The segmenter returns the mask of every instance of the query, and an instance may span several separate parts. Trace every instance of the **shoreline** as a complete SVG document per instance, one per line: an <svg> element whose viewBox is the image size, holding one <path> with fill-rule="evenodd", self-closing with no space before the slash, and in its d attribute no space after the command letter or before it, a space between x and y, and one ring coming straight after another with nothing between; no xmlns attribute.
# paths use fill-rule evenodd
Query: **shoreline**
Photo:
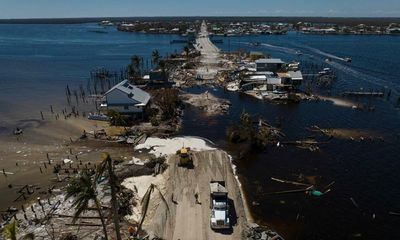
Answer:
<svg viewBox="0 0 400 240"><path fill-rule="evenodd" d="M130 154L136 165L141 165L140 160L136 157L146 149L153 150L147 154L156 156L163 155L168 156L168 164L170 165L164 173L156 176L146 175L135 177L128 177L123 180L123 186L126 181L139 180L141 186L134 199L140 201L140 193L143 194L146 190L146 186L152 184L154 179L159 179L155 182L159 183L161 189L165 189L165 195L167 200L173 189L172 198L178 197L178 192L174 189L179 186L189 194L194 185L188 186L185 184L190 182L194 183L197 187L195 187L201 196L201 202L206 202L209 194L208 184L197 183L198 177L201 176L202 182L205 183L209 180L203 176L217 176L214 171L220 171L221 176L225 176L228 186L230 190L229 195L234 201L236 213L238 217L238 223L233 226L234 227L232 235L225 235L212 231L204 221L209 222L208 213L208 204L204 203L202 209L203 215L202 219L193 218L196 224L201 227L203 235L193 239L209 239L204 236L213 236L212 239L236 239L242 235L246 228L247 224L253 221L240 181L236 173L232 158L227 152L211 146L207 139L195 137L180 137L167 139L155 138L148 138L149 142L144 142ZM56 206L55 214L61 216L72 214L70 205L72 201L62 202L64 193L60 190L49 196L40 196L42 203L45 209L42 214L38 214L38 218L45 218ZM194 146L193 154L196 166L194 171L201 171L198 175L192 170L179 167L179 169L176 165L177 158L171 146L179 147L177 141L182 140L187 144L192 143ZM180 205L177 205L175 222L173 222L174 228L168 228L160 227L170 236L181 235L185 236L190 235L192 231L186 231L189 229L179 227L182 222L180 222ZM27 222L23 221L21 231L24 233L35 232L38 236L42 236L46 235L45 228L34 225L31 225ZM184 177L187 173L189 178L197 176L195 182L189 181L176 182L176 184L173 188L169 180L178 177L174 174L178 174L179 178ZM152 221L158 222L163 221L163 208L156 207L153 211L154 216ZM32 198L25 205L26 212L31 208L39 209L41 205ZM19 211L17 214L19 219L23 219L25 212ZM191 198L185 198L185 194L180 201L186 202ZM137 189L135 185L130 189L134 192ZM32 217L37 214L33 212L28 217ZM138 216L138 209L133 211ZM123 148L131 148L128 146L123 146ZM185 208L189 206L182 203ZM168 142L164 146L162 142ZM182 213L186 214L186 209ZM71 227L66 227L72 231ZM153 231L153 227L148 228ZM172 203L169 207L173 207ZM58 220L58 224L62 224ZM207 158L209 162L207 165ZM195 209L191 207L188 209Z"/></svg>

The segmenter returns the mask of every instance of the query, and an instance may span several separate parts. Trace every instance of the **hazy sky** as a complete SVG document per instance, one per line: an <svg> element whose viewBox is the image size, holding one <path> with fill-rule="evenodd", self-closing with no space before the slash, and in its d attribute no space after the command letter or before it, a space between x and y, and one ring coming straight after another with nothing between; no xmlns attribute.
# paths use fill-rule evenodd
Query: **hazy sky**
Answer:
<svg viewBox="0 0 400 240"><path fill-rule="evenodd" d="M400 17L400 0L199 0L195 1L189 0L79 0L0 0L0 18L50 18L57 17L61 18L66 17L91 17L146 16L320 16L359 17Z"/></svg>

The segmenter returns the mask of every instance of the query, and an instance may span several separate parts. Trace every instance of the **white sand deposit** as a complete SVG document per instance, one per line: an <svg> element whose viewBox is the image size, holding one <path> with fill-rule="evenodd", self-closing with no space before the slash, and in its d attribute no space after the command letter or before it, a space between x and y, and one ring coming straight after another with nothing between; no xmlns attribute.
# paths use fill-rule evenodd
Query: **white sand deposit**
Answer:
<svg viewBox="0 0 400 240"><path fill-rule="evenodd" d="M157 156L165 156L175 154L177 150L183 147L190 147L194 151L213 150L216 149L208 145L205 140L200 138L194 137L177 137L173 138L165 139L150 137L142 144L137 145L134 150L145 149L150 149L149 153L153 154Z"/></svg>
<svg viewBox="0 0 400 240"><path fill-rule="evenodd" d="M148 176L132 177L123 180L122 185L131 190L135 193L136 202L140 202L150 186L152 184L156 185L164 194L165 184L165 180L163 175L152 176ZM124 217L129 221L133 221L138 222L141 216L141 207L142 206L138 205L132 208L132 214ZM151 199L149 215L152 215L152 212L154 212L154 208L156 208L160 202L158 194L153 194Z"/></svg>

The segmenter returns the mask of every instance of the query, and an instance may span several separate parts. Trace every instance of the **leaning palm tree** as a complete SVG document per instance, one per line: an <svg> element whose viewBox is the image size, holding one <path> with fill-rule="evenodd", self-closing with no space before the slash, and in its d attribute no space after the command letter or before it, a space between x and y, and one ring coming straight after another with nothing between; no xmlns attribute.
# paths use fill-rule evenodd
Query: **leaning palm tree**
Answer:
<svg viewBox="0 0 400 240"><path fill-rule="evenodd" d="M17 235L18 227L16 221L14 220L13 222L6 225L3 230L3 235L6 240L17 240Z"/></svg>
<svg viewBox="0 0 400 240"><path fill-rule="evenodd" d="M169 207L167 202L165 198L158 187L157 185L151 184L147 190L141 201L142 209L142 215L138 225L137 231L136 235L137 234L140 232L141 228L146 216L150 201L151 195L155 190L157 190L159 194L161 199L165 204L167 208L168 213L169 211Z"/></svg>
<svg viewBox="0 0 400 240"><path fill-rule="evenodd" d="M152 53L152 60L153 64L157 66L160 60L160 54L158 50L156 49L154 49Z"/></svg>
<svg viewBox="0 0 400 240"><path fill-rule="evenodd" d="M113 213L113 217L114 225L116 233L117 240L121 240L120 226L119 221L120 223L119 212L118 214L119 209L117 197L117 185L118 183L115 175L113 166L114 164L109 154L107 153L103 153L102 156L103 160L99 166L97 170L97 172L96 179L100 179L103 175L103 174L107 172L108 177L108 181L111 189L111 208Z"/></svg>
<svg viewBox="0 0 400 240"><path fill-rule="evenodd" d="M83 171L78 177L72 179L67 188L65 200L70 198L74 196L74 200L72 206L75 207L75 213L73 218L73 222L76 222L80 215L88 210L90 201L94 202L101 221L102 226L105 239L107 240L108 236L105 222L103 214L101 210L101 205L99 200L97 196L98 196L96 188L96 179L93 180L87 171Z"/></svg>

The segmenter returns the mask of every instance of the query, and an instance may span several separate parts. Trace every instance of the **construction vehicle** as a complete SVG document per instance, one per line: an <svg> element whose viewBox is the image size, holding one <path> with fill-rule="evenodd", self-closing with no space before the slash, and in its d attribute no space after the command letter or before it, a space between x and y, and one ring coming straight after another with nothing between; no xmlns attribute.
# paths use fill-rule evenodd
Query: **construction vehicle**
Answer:
<svg viewBox="0 0 400 240"><path fill-rule="evenodd" d="M211 214L210 225L213 230L231 229L229 216L229 212L228 193L227 189L225 187L225 181L210 181L210 202Z"/></svg>
<svg viewBox="0 0 400 240"><path fill-rule="evenodd" d="M177 155L179 155L179 159L178 166L187 167L193 167L193 161L191 153L189 147L182 147L181 149L177 151Z"/></svg>

